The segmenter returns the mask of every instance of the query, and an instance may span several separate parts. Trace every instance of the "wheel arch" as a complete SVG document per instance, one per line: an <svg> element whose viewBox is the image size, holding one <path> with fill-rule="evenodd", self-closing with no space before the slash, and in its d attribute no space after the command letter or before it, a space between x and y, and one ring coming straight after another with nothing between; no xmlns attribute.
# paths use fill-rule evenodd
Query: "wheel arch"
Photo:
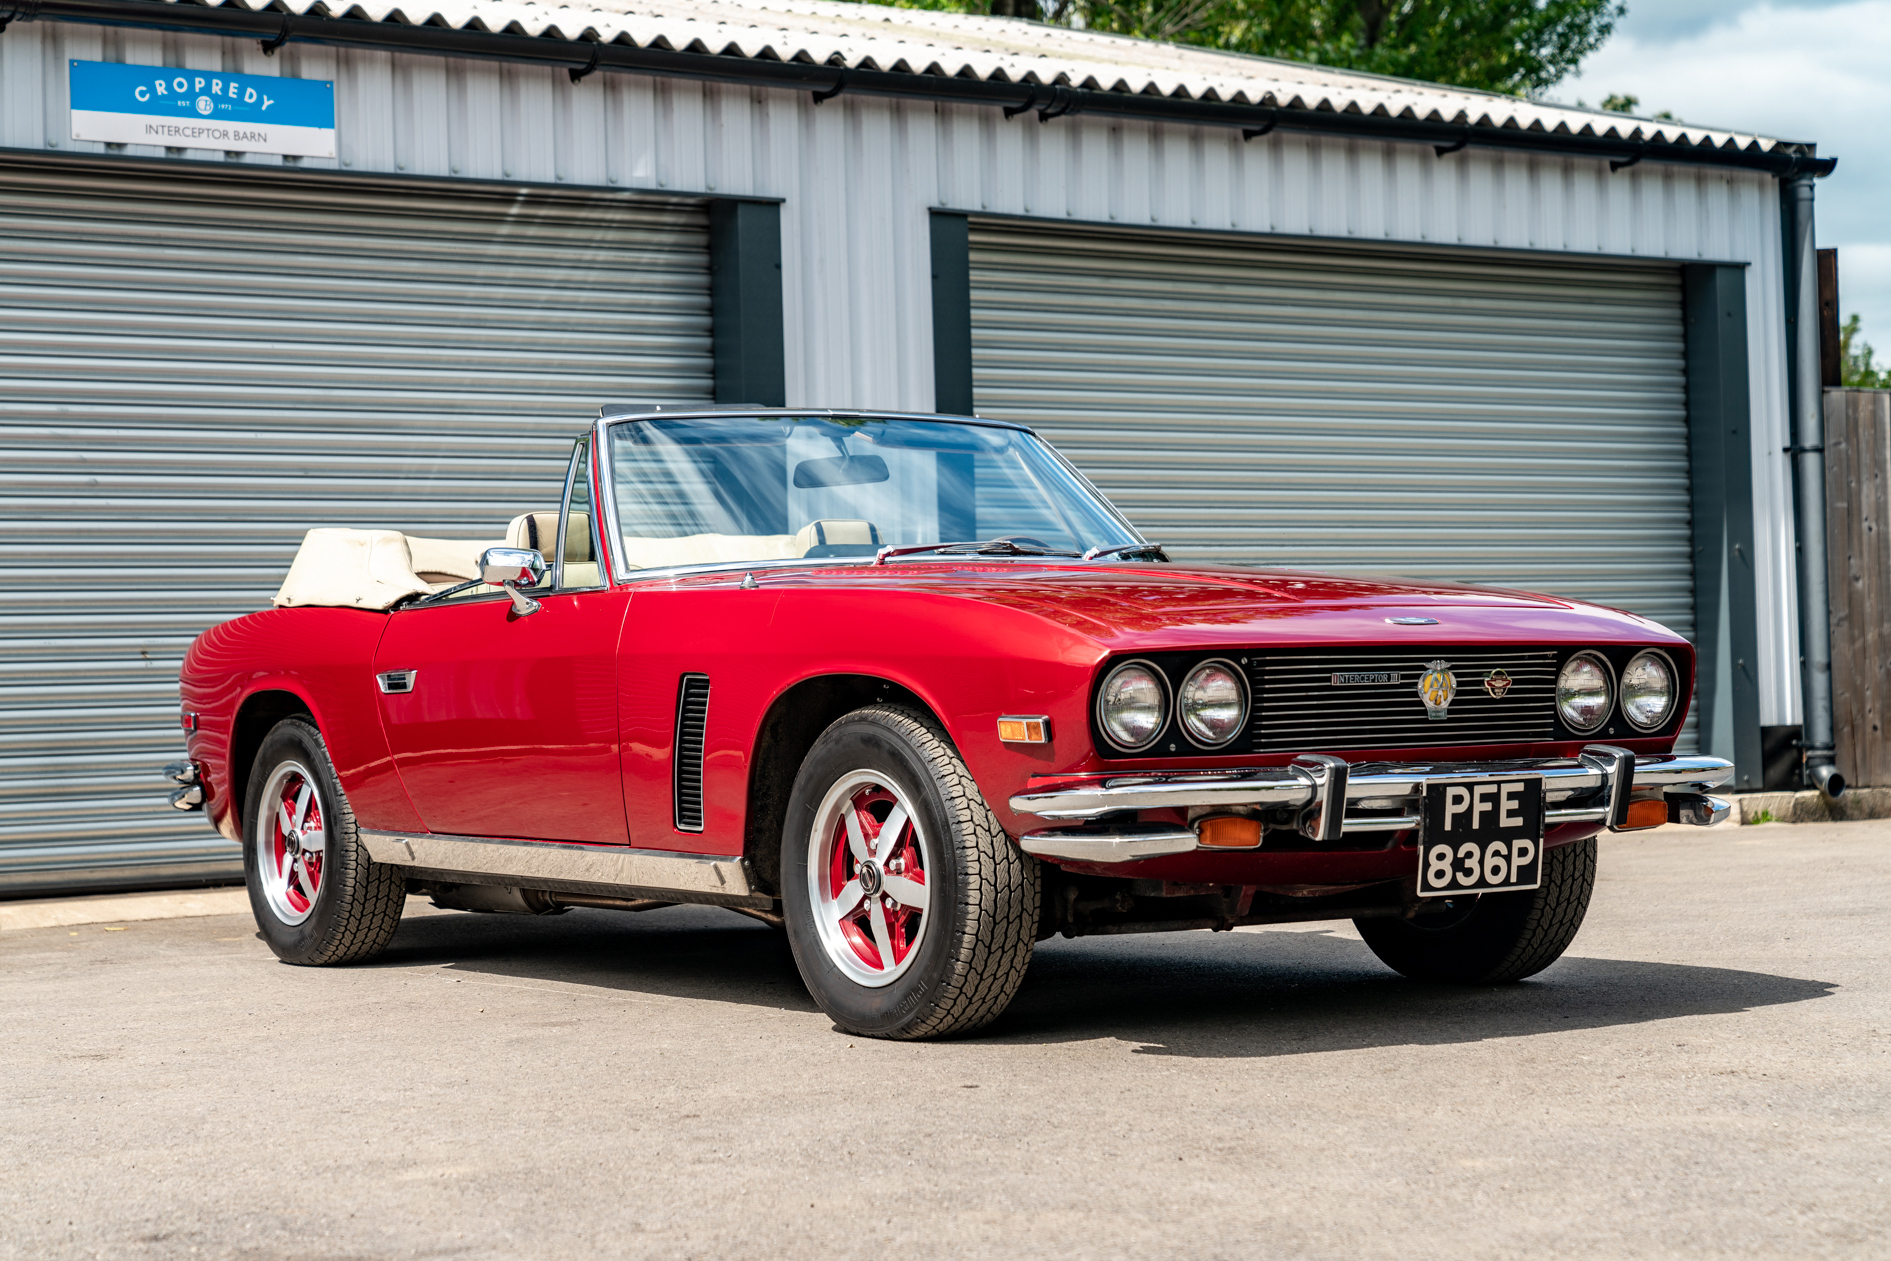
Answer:
<svg viewBox="0 0 1891 1261"><path fill-rule="evenodd" d="M904 704L946 728L941 716L918 693L894 680L871 674L823 674L799 681L774 698L758 725L750 768L743 854L752 879L764 890L779 896L782 832L796 776L810 749L830 724L851 711L877 703Z"/></svg>
<svg viewBox="0 0 1891 1261"><path fill-rule="evenodd" d="M252 693L241 702L233 718L229 749L228 779L230 788L231 815L240 840L244 826L243 811L255 759L270 730L285 718L300 716L307 718L319 731L321 725L310 703L298 693L280 688L266 688Z"/></svg>

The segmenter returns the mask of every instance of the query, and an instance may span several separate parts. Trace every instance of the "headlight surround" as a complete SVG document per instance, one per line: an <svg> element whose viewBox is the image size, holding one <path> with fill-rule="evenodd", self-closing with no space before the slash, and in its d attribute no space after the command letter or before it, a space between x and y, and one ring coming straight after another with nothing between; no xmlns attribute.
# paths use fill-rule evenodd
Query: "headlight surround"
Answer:
<svg viewBox="0 0 1891 1261"><path fill-rule="evenodd" d="M1558 716L1571 731L1585 734L1595 731L1606 722L1612 709L1614 687L1612 673L1607 662L1598 652L1584 651L1573 655L1563 666L1557 678L1556 699Z"/></svg>
<svg viewBox="0 0 1891 1261"><path fill-rule="evenodd" d="M1231 662L1223 659L1214 659L1197 664L1185 678L1179 690L1177 708L1182 726L1192 740L1203 747L1218 748L1234 740L1246 725L1249 707L1247 683L1242 670Z"/></svg>
<svg viewBox="0 0 1891 1261"><path fill-rule="evenodd" d="M1096 715L1098 726L1107 741L1120 751L1133 753L1149 747L1158 739L1167 723L1169 704L1168 682L1159 669L1147 661L1128 661L1115 666L1105 678L1097 696Z"/></svg>
<svg viewBox="0 0 1891 1261"><path fill-rule="evenodd" d="M1640 731L1653 731L1665 725L1672 717L1679 696L1676 669L1666 654L1656 650L1644 650L1629 661L1621 676L1621 708L1625 719Z"/></svg>

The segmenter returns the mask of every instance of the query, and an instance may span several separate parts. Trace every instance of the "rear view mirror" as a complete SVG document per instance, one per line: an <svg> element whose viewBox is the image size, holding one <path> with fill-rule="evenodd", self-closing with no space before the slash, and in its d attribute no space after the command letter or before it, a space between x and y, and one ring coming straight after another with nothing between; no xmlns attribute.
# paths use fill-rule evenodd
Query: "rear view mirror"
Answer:
<svg viewBox="0 0 1891 1261"><path fill-rule="evenodd" d="M542 555L536 550L503 547L486 549L480 557L481 581L487 585L503 587L511 597L514 613L523 616L539 611L539 603L522 595L521 591L537 588L544 583L546 566Z"/></svg>
<svg viewBox="0 0 1891 1261"><path fill-rule="evenodd" d="M794 469L793 486L804 489L886 482L890 475L887 465L881 457L871 454L817 458L800 461Z"/></svg>

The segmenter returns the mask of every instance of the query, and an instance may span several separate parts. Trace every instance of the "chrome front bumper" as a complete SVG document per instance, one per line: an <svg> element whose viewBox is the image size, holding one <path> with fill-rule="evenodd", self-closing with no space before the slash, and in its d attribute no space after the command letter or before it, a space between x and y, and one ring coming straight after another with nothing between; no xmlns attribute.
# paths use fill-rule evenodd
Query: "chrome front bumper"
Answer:
<svg viewBox="0 0 1891 1261"><path fill-rule="evenodd" d="M1294 823L1314 841L1336 841L1348 833L1401 831L1421 826L1423 796L1428 785L1522 773L1544 777L1547 826L1593 821L1620 831L1632 796L1656 790L1667 800L1669 820L1709 827L1726 819L1732 804L1706 792L1732 779L1733 765L1723 759L1688 755L1637 756L1613 745L1590 745L1577 758L1419 764L1349 763L1322 755L1304 756L1288 766L1220 771L1160 772L1114 776L1012 796L1012 811L1058 821L1090 821L1121 812L1188 810L1191 824L1112 822L1031 831L1020 838L1023 849L1040 857L1089 862L1121 862L1193 851L1199 848L1195 817L1212 813L1299 812ZM1216 847L1216 853L1253 852Z"/></svg>

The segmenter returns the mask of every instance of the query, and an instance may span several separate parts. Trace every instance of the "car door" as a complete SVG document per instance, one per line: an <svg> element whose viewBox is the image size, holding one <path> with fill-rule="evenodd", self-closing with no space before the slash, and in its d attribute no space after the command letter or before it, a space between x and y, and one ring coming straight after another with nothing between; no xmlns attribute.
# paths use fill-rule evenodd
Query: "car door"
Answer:
<svg viewBox="0 0 1891 1261"><path fill-rule="evenodd" d="M617 644L630 593L605 585L599 572L586 442L574 454L560 514L532 514L518 543L529 545L543 531L551 570L551 589L532 593L538 610L521 616L508 595L481 588L404 607L392 613L374 663L384 726L397 770L426 828L435 833L627 845L619 754ZM563 540L567 554L559 560L553 539Z"/></svg>

